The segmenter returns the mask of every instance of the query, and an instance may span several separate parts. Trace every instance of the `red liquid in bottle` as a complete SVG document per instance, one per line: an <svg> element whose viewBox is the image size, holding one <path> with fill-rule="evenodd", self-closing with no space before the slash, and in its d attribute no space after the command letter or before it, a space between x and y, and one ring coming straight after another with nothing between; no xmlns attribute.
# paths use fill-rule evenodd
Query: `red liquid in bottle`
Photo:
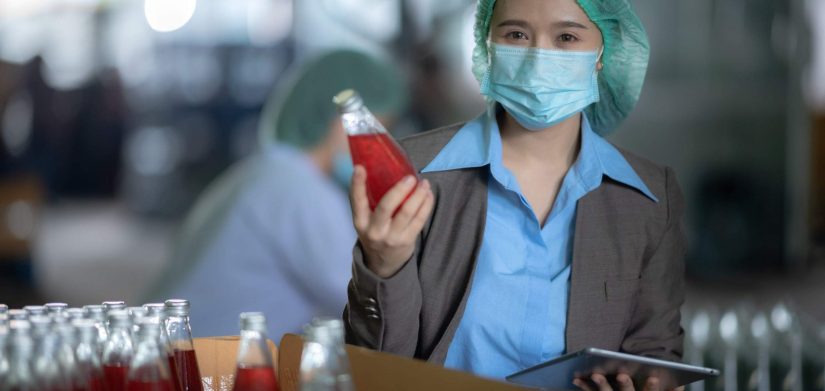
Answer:
<svg viewBox="0 0 825 391"><path fill-rule="evenodd" d="M179 377L176 367L175 357L172 353L168 355L168 360L170 371L170 379L173 385L174 391L181 391L181 381Z"/></svg>
<svg viewBox="0 0 825 391"><path fill-rule="evenodd" d="M407 175L416 175L415 171L407 156L393 140L389 134L383 133L376 134L350 135L348 137L353 164L363 166L367 172L367 193L370 207L373 211L386 192Z"/></svg>
<svg viewBox="0 0 825 391"><path fill-rule="evenodd" d="M104 373L104 381L107 391L115 391L124 390L126 386L126 378L127 374L128 366L114 366L106 365L103 367Z"/></svg>
<svg viewBox="0 0 825 391"><path fill-rule="evenodd" d="M126 388L126 391L173 391L172 383L168 380L151 381L147 382L134 380L130 380Z"/></svg>
<svg viewBox="0 0 825 391"><path fill-rule="evenodd" d="M89 379L88 390L91 391L108 391L105 386L104 380L104 376L94 376Z"/></svg>
<svg viewBox="0 0 825 391"><path fill-rule="evenodd" d="M278 391L279 387L273 367L239 367L237 369L233 391Z"/></svg>
<svg viewBox="0 0 825 391"><path fill-rule="evenodd" d="M181 383L181 391L203 391L200 374L194 349L192 350L174 350L174 354L176 363L176 370Z"/></svg>

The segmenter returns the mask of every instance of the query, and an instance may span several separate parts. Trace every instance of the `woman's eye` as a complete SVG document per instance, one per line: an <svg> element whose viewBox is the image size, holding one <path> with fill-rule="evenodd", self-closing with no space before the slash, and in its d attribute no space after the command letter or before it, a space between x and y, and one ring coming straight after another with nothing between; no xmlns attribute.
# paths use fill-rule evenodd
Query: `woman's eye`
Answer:
<svg viewBox="0 0 825 391"><path fill-rule="evenodd" d="M578 39L574 36L570 34L563 34L559 36L559 40L562 42L573 42L577 40Z"/></svg>
<svg viewBox="0 0 825 391"><path fill-rule="evenodd" d="M527 35L522 32L518 31L514 31L507 34L506 37L511 39L520 40L527 39Z"/></svg>

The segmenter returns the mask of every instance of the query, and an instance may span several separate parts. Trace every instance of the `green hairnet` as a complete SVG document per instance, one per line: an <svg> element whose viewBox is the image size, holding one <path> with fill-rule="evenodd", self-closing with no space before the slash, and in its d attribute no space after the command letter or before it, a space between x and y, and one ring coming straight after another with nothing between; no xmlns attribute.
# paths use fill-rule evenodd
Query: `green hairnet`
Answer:
<svg viewBox="0 0 825 391"><path fill-rule="evenodd" d="M604 42L603 67L598 76L600 100L588 107L585 111L592 127L596 132L603 135L612 132L628 116L637 102L643 85L649 58L649 46L646 31L627 0L576 0L588 16L601 30ZM474 32L475 46L473 54L473 73L480 83L489 67L488 38L491 18L496 0L478 0Z"/></svg>
<svg viewBox="0 0 825 391"><path fill-rule="evenodd" d="M358 91L371 111L377 115L393 116L401 114L406 104L406 89L400 74L393 66L362 53L348 50L340 50L327 53L295 66L291 77L273 94L264 110L260 125L261 138L265 141L275 140L303 149L309 149L323 141L330 131L330 125L337 115L336 107L332 101L333 96L342 90L352 88Z"/></svg>

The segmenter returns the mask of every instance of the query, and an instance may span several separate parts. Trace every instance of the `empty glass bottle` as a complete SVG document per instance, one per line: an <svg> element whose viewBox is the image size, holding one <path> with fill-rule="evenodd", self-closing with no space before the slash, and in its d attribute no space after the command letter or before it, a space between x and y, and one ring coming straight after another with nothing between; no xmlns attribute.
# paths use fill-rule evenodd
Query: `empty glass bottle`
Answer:
<svg viewBox="0 0 825 391"><path fill-rule="evenodd" d="M77 367L77 363L75 353L75 349L77 344L77 340L74 327L71 323L54 323L51 331L59 336L56 354L57 361L64 379L68 382L66 388L72 390L81 390L85 385Z"/></svg>
<svg viewBox="0 0 825 391"><path fill-rule="evenodd" d="M8 356L6 348L8 336L8 329L6 325L0 325L0 390L2 390L2 379L8 376L9 366Z"/></svg>
<svg viewBox="0 0 825 391"><path fill-rule="evenodd" d="M5 304L0 304L0 326L7 326L8 320L8 306Z"/></svg>
<svg viewBox="0 0 825 391"><path fill-rule="evenodd" d="M33 391L39 389L35 383L31 365L34 349L34 344L31 332L31 327L29 322L24 320L11 320L9 323L6 352L8 353L8 369L5 376L0 377L0 390L19 391Z"/></svg>
<svg viewBox="0 0 825 391"><path fill-rule="evenodd" d="M300 366L300 391L349 391L353 389L349 363L344 346L343 329L343 321L336 319L316 319L305 329L305 341Z"/></svg>
<svg viewBox="0 0 825 391"><path fill-rule="evenodd" d="M164 353L160 342L161 330L160 320L155 317L145 317L138 320L138 341L135 355L127 376L127 391L170 391L174 389L167 358Z"/></svg>
<svg viewBox="0 0 825 391"><path fill-rule="evenodd" d="M70 308L65 311L70 321L78 319L82 319L86 318L86 314L84 310L80 308Z"/></svg>
<svg viewBox="0 0 825 391"><path fill-rule="evenodd" d="M103 355L102 360L104 372L104 378L107 389L112 390L121 390L125 389L126 383L126 376L129 366L134 355L134 347L131 335L131 325L128 313L124 310L113 310L107 315L110 329L109 337L103 350Z"/></svg>
<svg viewBox="0 0 825 391"><path fill-rule="evenodd" d="M29 319L34 331L33 335L36 341L34 354L31 363L33 376L35 380L37 388L43 390L70 390L71 381L68 375L63 369L57 359L60 339L58 333L53 332L51 319L47 316L39 315L32 315Z"/></svg>
<svg viewBox="0 0 825 391"><path fill-rule="evenodd" d="M104 310L104 314L106 317L106 328L110 333L110 327L108 317L109 312L116 310L126 310L127 307L125 301L105 301L102 303Z"/></svg>
<svg viewBox="0 0 825 391"><path fill-rule="evenodd" d="M267 343L266 330L266 320L264 314L259 312L247 312L240 315L241 338L238 353L234 387L234 391L278 391L279 387L272 360L271 352Z"/></svg>
<svg viewBox="0 0 825 391"><path fill-rule="evenodd" d="M374 209L385 193L404 177L409 175L416 176L416 172L407 156L384 127L367 108L359 94L355 90L348 89L337 94L333 100L338 107L343 125L348 135L349 146L353 163L364 167L367 172L367 195L370 208Z"/></svg>
<svg viewBox="0 0 825 391"><path fill-rule="evenodd" d="M165 319L164 324L173 352L175 359L175 364L181 391L202 391L203 387L192 340L191 326L189 320L189 304L188 300L176 299L170 299L165 302Z"/></svg>
<svg viewBox="0 0 825 391"><path fill-rule="evenodd" d="M10 309L8 312L8 318L9 322L13 320L20 320L24 321L28 320L28 312L22 309Z"/></svg>
<svg viewBox="0 0 825 391"><path fill-rule="evenodd" d="M101 355L108 339L107 319L106 318L105 309L103 305L85 305L83 308L87 318L93 320L97 331L97 347L99 350L99 354Z"/></svg>
<svg viewBox="0 0 825 391"><path fill-rule="evenodd" d="M44 306L33 305L29 305L24 307L23 308L26 312L28 316L37 315L42 315L46 314L46 310Z"/></svg>
<svg viewBox="0 0 825 391"><path fill-rule="evenodd" d="M82 385L81 389L88 391L105 391L104 384L103 370L98 347L98 331L94 320L88 319L76 319L71 322L77 332L78 343L75 349L76 366L78 375Z"/></svg>

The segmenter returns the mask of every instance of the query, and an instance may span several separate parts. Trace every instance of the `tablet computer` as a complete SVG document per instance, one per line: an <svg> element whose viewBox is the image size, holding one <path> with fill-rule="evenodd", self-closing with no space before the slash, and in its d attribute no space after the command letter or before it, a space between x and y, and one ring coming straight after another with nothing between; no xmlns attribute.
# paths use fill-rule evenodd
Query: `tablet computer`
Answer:
<svg viewBox="0 0 825 391"><path fill-rule="evenodd" d="M615 387L615 376L621 373L629 375L637 386L643 384L649 376L655 376L659 378L662 389L668 390L681 386L720 375L718 370L629 354L615 352L594 348L588 348L577 352L568 354L507 376L506 380L518 384L552 390L579 390L573 383L574 378L580 378L589 382L590 376L595 373L604 374Z"/></svg>

